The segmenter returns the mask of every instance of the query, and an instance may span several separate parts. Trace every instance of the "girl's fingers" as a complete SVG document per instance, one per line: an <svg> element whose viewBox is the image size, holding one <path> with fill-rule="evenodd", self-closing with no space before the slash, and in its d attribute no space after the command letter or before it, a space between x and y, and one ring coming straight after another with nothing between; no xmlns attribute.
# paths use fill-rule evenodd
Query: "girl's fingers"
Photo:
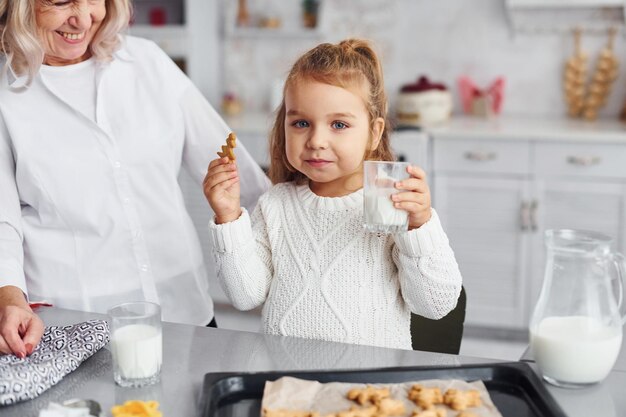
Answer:
<svg viewBox="0 0 626 417"><path fill-rule="evenodd" d="M238 177L238 173L235 169L234 171L223 171L206 176L204 182L203 180L203 185L206 190L210 189L222 182L229 180L229 179Z"/></svg>
<svg viewBox="0 0 626 417"><path fill-rule="evenodd" d="M425 210L425 205L422 204L417 202L409 201L404 201L400 202L394 202L394 207L401 210L404 210L412 214L415 214Z"/></svg>
<svg viewBox="0 0 626 417"><path fill-rule="evenodd" d="M206 181L210 177L218 173L222 172L226 172L237 171L237 165L234 163L224 163L224 160L229 160L226 158L222 158L211 161L207 170L204 181Z"/></svg>
<svg viewBox="0 0 626 417"><path fill-rule="evenodd" d="M238 182L239 182L239 179L240 178L236 177L222 182L214 186L215 191L216 190L226 190Z"/></svg>
<svg viewBox="0 0 626 417"><path fill-rule="evenodd" d="M392 201L397 202L413 202L422 204L426 204L430 202L430 200L427 194L416 192L401 192L392 195L391 197Z"/></svg>
<svg viewBox="0 0 626 417"><path fill-rule="evenodd" d="M426 173L423 169L418 166L408 166L407 171L412 177L424 180L426 179Z"/></svg>
<svg viewBox="0 0 626 417"><path fill-rule="evenodd" d="M223 158L218 158L211 161L210 162L208 168L209 170L214 167L220 165L232 165L234 164L229 164L229 159L226 157L221 157Z"/></svg>
<svg viewBox="0 0 626 417"><path fill-rule="evenodd" d="M411 178L399 181L394 184L396 189L412 191L421 193L425 193L429 192L429 188L427 182L423 180L415 178Z"/></svg>

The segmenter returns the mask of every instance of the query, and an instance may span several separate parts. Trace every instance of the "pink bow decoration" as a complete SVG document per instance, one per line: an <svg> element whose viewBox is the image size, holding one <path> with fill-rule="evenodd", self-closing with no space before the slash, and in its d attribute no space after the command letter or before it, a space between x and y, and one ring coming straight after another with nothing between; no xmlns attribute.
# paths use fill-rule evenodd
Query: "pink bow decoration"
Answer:
<svg viewBox="0 0 626 417"><path fill-rule="evenodd" d="M490 103L490 110L495 114L499 114L501 110L502 106L504 91L505 79L502 77L498 77L487 89L480 89L475 84L468 76L461 76L458 80L458 85L464 112L467 114L473 113L473 104L475 99L487 99Z"/></svg>

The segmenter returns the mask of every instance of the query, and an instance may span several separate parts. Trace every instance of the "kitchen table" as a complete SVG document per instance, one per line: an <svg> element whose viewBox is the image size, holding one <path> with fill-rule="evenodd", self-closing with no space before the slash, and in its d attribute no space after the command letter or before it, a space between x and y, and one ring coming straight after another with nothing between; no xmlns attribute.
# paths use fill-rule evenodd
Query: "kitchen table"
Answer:
<svg viewBox="0 0 626 417"><path fill-rule="evenodd" d="M141 388L121 388L113 382L111 355L107 348L102 349L53 387L35 399L0 408L2 417L24 417L37 416L39 410L46 407L49 402L60 402L71 398L96 399L109 416L110 407L130 399L157 400L165 417L193 417L197 415L204 374L208 372L240 372L286 370L354 369L408 366L449 366L499 362L495 360L416 351L372 347L320 341L169 323L163 323L163 364L160 384ZM626 415L626 397L623 392L626 385L626 372L616 369L603 383L581 390L565 390L551 387L550 390L569 416L595 416L610 417ZM102 315L55 308L45 308L38 311L46 325L68 325L91 319L106 318Z"/></svg>

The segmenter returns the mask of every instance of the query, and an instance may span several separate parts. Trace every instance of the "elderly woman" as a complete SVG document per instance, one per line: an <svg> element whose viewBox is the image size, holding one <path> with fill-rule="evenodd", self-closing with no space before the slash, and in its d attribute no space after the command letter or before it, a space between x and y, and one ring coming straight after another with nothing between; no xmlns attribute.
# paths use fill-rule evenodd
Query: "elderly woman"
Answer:
<svg viewBox="0 0 626 417"><path fill-rule="evenodd" d="M198 237L184 203L177 178L183 166L200 185L209 163L228 135L228 127L191 82L157 46L149 41L122 35L130 18L130 0L0 0L0 68L0 277L0 351L23 357L31 353L43 334L43 325L27 301L46 300L59 307L100 312L123 301L146 300L161 304L164 320L202 325L213 322L213 307ZM245 205L251 208L270 183L244 148L238 148L238 164Z"/></svg>

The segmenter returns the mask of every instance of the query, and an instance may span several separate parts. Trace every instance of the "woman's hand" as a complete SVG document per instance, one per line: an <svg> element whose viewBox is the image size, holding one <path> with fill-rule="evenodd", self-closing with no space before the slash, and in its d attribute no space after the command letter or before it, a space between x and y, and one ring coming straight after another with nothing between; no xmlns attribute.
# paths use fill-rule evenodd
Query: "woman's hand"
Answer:
<svg viewBox="0 0 626 417"><path fill-rule="evenodd" d="M26 301L22 292L19 288L9 286L0 288L0 354L7 354L14 353L18 358L23 358L31 354L39 342L44 332L44 325L42 321L31 309Z"/></svg>
<svg viewBox="0 0 626 417"><path fill-rule="evenodd" d="M420 168L416 166L409 166L406 171L410 174L410 178L395 183L395 188L404 191L392 195L392 200L396 208L404 210L409 213L409 230L418 228L428 221L431 217L431 200L430 191L426 179L426 173Z"/></svg>
<svg viewBox="0 0 626 417"><path fill-rule="evenodd" d="M207 174L203 182L204 195L215 213L215 220L216 224L226 223L238 219L241 214L240 191L240 185L236 162L230 163L228 157L224 157L210 161Z"/></svg>

